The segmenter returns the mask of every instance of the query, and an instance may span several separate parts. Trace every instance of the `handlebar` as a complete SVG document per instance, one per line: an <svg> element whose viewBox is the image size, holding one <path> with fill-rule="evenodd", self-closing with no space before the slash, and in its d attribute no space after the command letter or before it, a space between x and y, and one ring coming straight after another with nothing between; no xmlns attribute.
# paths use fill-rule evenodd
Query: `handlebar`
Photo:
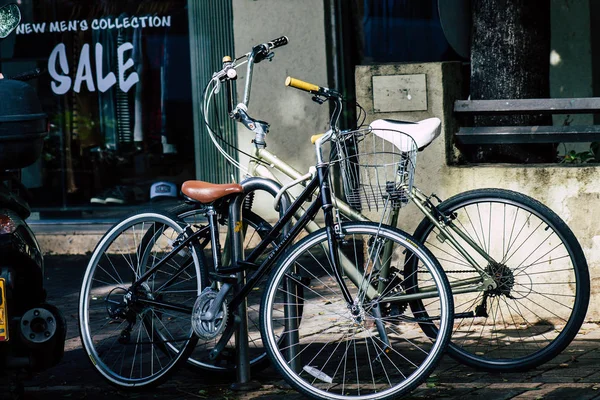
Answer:
<svg viewBox="0 0 600 400"><path fill-rule="evenodd" d="M336 91L325 87L321 87L317 85L310 83L294 78L288 76L285 81L285 85L291 87L308 92L315 95L314 100L322 105L323 101L319 96L336 101L341 101L341 95Z"/></svg>
<svg viewBox="0 0 600 400"><path fill-rule="evenodd" d="M310 83L288 76L285 81L285 85L291 87L308 92L314 95L312 99L319 104L323 104L327 100L334 101L335 107L331 115L330 124L331 129L337 130L339 118L342 110L342 97L340 93L334 90L325 87L321 87L317 85ZM316 140L311 138L312 143L315 144Z"/></svg>
<svg viewBox="0 0 600 400"><path fill-rule="evenodd" d="M233 165L239 169L247 172L247 169L227 153L219 141L223 141L227 146L237 148L234 144L229 143L221 137L217 141L217 132L212 128L208 116L208 106L213 95L219 92L221 84L225 83L225 90L227 97L227 110L230 118L242 123L248 129L255 133L254 143L257 148L266 147L265 138L269 128L269 124L249 116L247 112L254 64L265 59L271 60L274 56L273 50L288 44L288 39L285 35L253 47L250 52L234 59L226 55L222 60L222 68L213 74L211 80L207 84L204 90L202 112L207 129L211 140L221 154ZM231 82L237 79L237 68L248 62L243 102L234 106L234 91Z"/></svg>
<svg viewBox="0 0 600 400"><path fill-rule="evenodd" d="M267 42L270 46L270 50L280 47L281 47L288 44L288 39L286 36L282 36L280 37L272 40L268 42Z"/></svg>
<svg viewBox="0 0 600 400"><path fill-rule="evenodd" d="M214 85L212 93L218 93L220 84L224 83L227 100L227 110L230 117L243 124L246 128L255 133L254 145L259 148L266 147L265 137L269 130L269 123L251 117L248 113L248 107L250 96L254 64L265 59L271 60L275 54L271 50L287 45L289 41L285 35L270 41L254 46L250 52L240 57L233 59L227 55L223 59L222 69L213 74L212 81ZM321 104L326 100L332 100L335 104L330 123L332 129L337 131L339 118L342 108L342 97L337 91L309 83L289 76L286 80L286 85L313 94L313 100ZM233 88L231 82L237 79L237 68L244 64L248 62L243 100L235 106ZM207 99L208 85L205 94L205 105Z"/></svg>
<svg viewBox="0 0 600 400"><path fill-rule="evenodd" d="M269 53L276 48L281 47L288 44L288 39L285 35L280 37L272 40L265 43L254 46L251 53L250 57L254 58L254 63L257 63L267 58L273 57Z"/></svg>
<svg viewBox="0 0 600 400"><path fill-rule="evenodd" d="M318 94L321 90L319 86L288 76L285 81L285 85L288 86L301 90L303 90L314 94Z"/></svg>
<svg viewBox="0 0 600 400"><path fill-rule="evenodd" d="M253 68L254 64L260 62L265 59L271 60L274 55L271 50L288 44L288 39L285 35L280 37L253 47L252 51L247 55L248 64L247 69L245 91L244 89L243 105L248 106L250 97Z"/></svg>
<svg viewBox="0 0 600 400"><path fill-rule="evenodd" d="M274 56L272 50L288 44L288 38L283 36L276 39L254 46L251 51L237 58L227 56L223 58L222 69L214 73L204 92L204 98L202 111L205 124L212 142L223 156L233 165L242 171L249 171L240 162L231 156L223 147L220 142L224 141L227 146L237 148L234 144L229 143L221 137L217 140L218 135L208 118L208 109L212 96L220 91L221 85L224 84L227 97L227 110L230 118L242 123L246 128L256 134L253 142L256 149L264 149L266 145L266 136L270 128L268 123L251 117L248 113L248 107L254 64L265 59L271 60ZM311 93L315 102L321 104L328 100L334 105L330 121L330 128L327 133L313 136L311 140L316 146L318 164L322 162L321 145L339 132L338 122L342 109L342 96L337 91L289 77L286 80L286 85ZM237 68L241 67L244 63L248 63L247 70L243 100L234 106L234 93L231 82L237 80ZM252 155L244 153L252 159Z"/></svg>

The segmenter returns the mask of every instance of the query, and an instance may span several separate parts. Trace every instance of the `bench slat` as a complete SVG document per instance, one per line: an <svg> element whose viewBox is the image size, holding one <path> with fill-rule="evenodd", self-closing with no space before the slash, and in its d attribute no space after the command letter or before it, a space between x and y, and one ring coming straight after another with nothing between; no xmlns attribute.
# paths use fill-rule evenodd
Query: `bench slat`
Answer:
<svg viewBox="0 0 600 400"><path fill-rule="evenodd" d="M542 114L571 114L600 113L600 97L592 97L588 98L574 98L530 99L485 100L461 100L455 101L454 108L454 112L459 113L484 114L490 115L495 114L499 115L508 114L525 114L529 113Z"/></svg>
<svg viewBox="0 0 600 400"><path fill-rule="evenodd" d="M580 126L520 126L498 127L461 127L456 135L457 141L464 144L508 144L541 143L578 142L585 142L600 141L600 125L582 125Z"/></svg>

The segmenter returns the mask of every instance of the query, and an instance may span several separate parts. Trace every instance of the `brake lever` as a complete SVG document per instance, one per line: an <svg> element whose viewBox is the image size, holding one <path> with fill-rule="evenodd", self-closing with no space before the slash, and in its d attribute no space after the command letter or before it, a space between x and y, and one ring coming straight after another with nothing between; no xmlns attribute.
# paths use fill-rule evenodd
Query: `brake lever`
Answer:
<svg viewBox="0 0 600 400"><path fill-rule="evenodd" d="M312 98L312 100L320 105L322 105L327 99L328 98L322 97L321 97L318 95L314 95Z"/></svg>
<svg viewBox="0 0 600 400"><path fill-rule="evenodd" d="M260 44L260 45L255 46L252 51L254 62L256 64L267 58L272 54L264 44ZM272 58L274 56L271 56L271 60Z"/></svg>

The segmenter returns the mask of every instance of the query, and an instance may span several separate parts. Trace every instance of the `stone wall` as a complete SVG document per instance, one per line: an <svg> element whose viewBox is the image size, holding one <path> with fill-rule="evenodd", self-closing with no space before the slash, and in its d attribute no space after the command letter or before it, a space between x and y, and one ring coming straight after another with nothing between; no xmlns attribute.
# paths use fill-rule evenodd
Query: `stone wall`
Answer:
<svg viewBox="0 0 600 400"><path fill-rule="evenodd" d="M579 240L588 262L591 277L592 295L587 318L594 321L600 319L600 303L595 301L600 291L600 225L595 217L600 210L600 167L555 164L549 165L479 165L459 166L451 164L456 151L453 145L453 136L458 126L452 112L454 100L460 97L461 72L459 63L426 63L422 64L411 64L360 66L356 68L357 100L366 110L368 117L367 123L375 119L384 118L416 121L435 116L442 120L442 135L417 156L415 185L428 194L433 192L443 199L470 189L495 187L517 191L535 198L550 208L566 222ZM373 102L372 77L382 75L402 75L407 74L426 74L427 111L388 112L382 113L374 111ZM414 206L409 206L402 213L399 228L411 233L423 216Z"/></svg>

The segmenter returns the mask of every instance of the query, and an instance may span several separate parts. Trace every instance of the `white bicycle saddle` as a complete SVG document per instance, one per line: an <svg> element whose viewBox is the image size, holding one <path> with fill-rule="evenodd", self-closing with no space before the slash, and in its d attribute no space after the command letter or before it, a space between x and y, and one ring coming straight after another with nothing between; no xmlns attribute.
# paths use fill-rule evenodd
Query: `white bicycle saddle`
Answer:
<svg viewBox="0 0 600 400"><path fill-rule="evenodd" d="M401 151L409 151L414 149L409 138L404 135L398 134L397 130L411 137L414 141L418 149L422 149L433 141L441 133L441 120L438 118L430 118L417 122L411 122L382 119L376 120L371 123L370 127L375 135L395 145Z"/></svg>

